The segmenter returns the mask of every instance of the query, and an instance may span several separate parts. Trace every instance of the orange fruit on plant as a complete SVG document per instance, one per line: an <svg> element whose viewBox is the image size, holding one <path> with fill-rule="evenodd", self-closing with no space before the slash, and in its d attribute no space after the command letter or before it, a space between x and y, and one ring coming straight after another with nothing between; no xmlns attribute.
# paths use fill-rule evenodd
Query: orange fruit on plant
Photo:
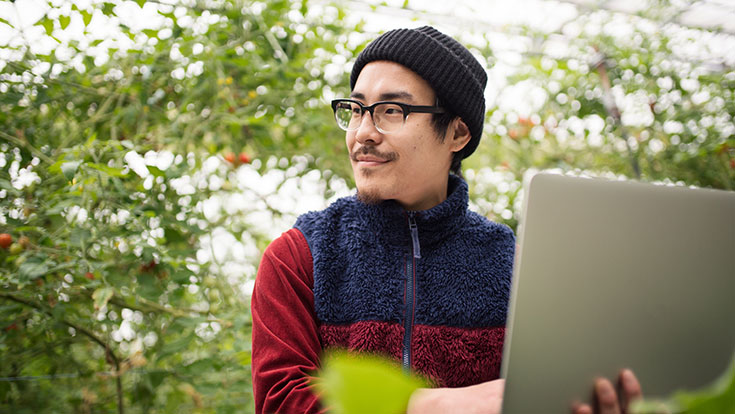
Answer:
<svg viewBox="0 0 735 414"><path fill-rule="evenodd" d="M10 234L6 233L1 233L0 236L0 247L7 249L12 243L12 237Z"/></svg>

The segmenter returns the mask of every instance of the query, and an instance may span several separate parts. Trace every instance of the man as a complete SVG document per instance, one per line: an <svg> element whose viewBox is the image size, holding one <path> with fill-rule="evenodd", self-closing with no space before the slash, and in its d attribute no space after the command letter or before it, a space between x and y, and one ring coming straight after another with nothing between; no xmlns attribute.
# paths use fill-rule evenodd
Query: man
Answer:
<svg viewBox="0 0 735 414"><path fill-rule="evenodd" d="M334 347L387 355L401 361L406 370L415 370L432 379L438 388L415 392L408 407L409 412L453 410L460 412L498 412L504 383L498 379L515 241L511 230L469 211L467 185L461 178L461 161L475 150L481 137L485 113L484 90L487 78L483 68L463 45L430 27L392 30L380 36L360 53L351 71L351 97L331 102L338 125L346 131L346 142L357 187L357 195L336 201L324 211L307 213L268 247L261 262L252 299L253 329L253 385L257 412L319 412L319 401L309 388L307 375L318 368L321 351ZM617 405L617 395L609 382L603 381L603 391L611 390Z"/></svg>

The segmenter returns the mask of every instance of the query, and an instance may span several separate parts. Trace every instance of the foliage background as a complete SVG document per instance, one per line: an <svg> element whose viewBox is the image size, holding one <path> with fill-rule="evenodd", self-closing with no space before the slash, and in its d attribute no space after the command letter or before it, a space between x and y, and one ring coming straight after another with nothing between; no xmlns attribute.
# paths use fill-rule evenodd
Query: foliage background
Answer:
<svg viewBox="0 0 735 414"><path fill-rule="evenodd" d="M341 133L330 118L329 99L347 93L349 63L373 34L348 11L351 4L320 1L189 1L171 5L155 2L71 2L56 0L39 7L31 24L19 24L18 3L2 3L0 27L15 34L0 42L0 231L11 235L14 244L0 251L0 412L251 412L249 294L262 250L302 212L322 207L353 188ZM438 26L471 46L491 75L485 136L476 154L464 163L475 211L515 228L520 209L521 183L530 170L546 169L729 189L735 188L735 66L731 34L657 24L666 13L676 13L677 2L655 1L649 13L636 16L590 9L551 32L518 25L491 31ZM421 24L421 15L404 3L401 8ZM505 45L521 43L510 60ZM700 55L685 52L725 44Z"/></svg>

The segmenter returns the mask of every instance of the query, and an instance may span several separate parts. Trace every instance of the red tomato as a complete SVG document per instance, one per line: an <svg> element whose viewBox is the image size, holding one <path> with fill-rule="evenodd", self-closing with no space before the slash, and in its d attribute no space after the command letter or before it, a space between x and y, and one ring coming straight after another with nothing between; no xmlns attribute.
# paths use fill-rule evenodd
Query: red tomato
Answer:
<svg viewBox="0 0 735 414"><path fill-rule="evenodd" d="M0 233L0 247L7 249L12 243L12 237L10 234L6 233L2 233L1 235Z"/></svg>

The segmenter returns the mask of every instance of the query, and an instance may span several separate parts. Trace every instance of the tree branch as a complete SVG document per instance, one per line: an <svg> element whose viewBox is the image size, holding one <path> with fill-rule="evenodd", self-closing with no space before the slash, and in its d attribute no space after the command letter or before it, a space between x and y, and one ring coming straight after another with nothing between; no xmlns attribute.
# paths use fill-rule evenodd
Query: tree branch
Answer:
<svg viewBox="0 0 735 414"><path fill-rule="evenodd" d="M115 368L116 374L116 381L118 404L118 413L123 414L124 412L122 389L120 366L120 360L105 342L91 331L84 327L64 319L60 319L59 322L83 334L105 349L105 352L109 362L111 361ZM33 302L8 293L0 293L0 297L38 310L53 318L55 317L49 310L40 305Z"/></svg>

